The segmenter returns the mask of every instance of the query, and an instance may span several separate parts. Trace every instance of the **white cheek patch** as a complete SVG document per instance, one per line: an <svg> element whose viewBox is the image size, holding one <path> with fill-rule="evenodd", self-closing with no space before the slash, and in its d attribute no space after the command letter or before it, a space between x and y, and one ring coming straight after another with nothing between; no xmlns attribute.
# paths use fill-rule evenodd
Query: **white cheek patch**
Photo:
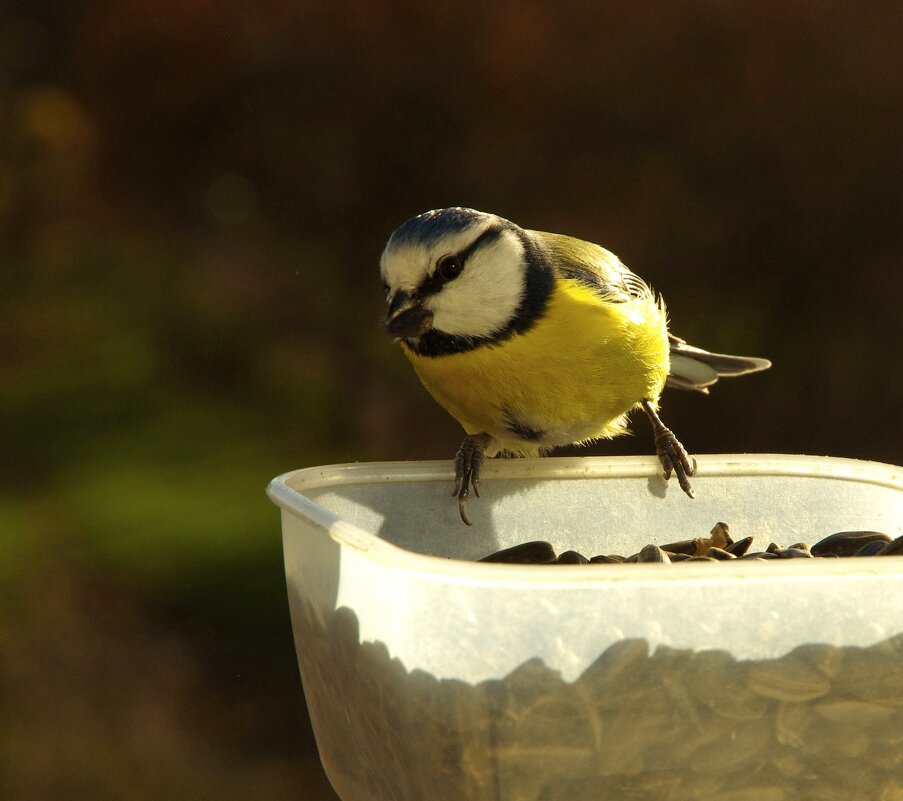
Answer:
<svg viewBox="0 0 903 801"><path fill-rule="evenodd" d="M525 266L523 245L514 234L505 230L497 241L479 248L470 256L461 275L449 283L425 304L434 311L433 328L449 334L473 337L487 337L502 331L514 316L521 303L525 289Z"/></svg>
<svg viewBox="0 0 903 801"><path fill-rule="evenodd" d="M418 286L425 276L424 265L428 264L429 253L424 246L409 246L402 249L394 249L390 258L388 246L381 257L381 276L393 293L400 290L410 292Z"/></svg>

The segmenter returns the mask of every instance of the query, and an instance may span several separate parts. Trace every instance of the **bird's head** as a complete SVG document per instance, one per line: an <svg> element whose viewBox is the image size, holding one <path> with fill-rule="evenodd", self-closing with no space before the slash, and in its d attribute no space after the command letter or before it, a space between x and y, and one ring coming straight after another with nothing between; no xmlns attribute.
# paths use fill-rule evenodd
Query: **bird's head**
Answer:
<svg viewBox="0 0 903 801"><path fill-rule="evenodd" d="M497 216L470 209L456 207L427 212L409 220L393 232L382 255L380 266L388 307L382 326L387 333L416 347L424 336L447 342L472 343L495 339L509 329L524 309L530 286L529 276L535 257L534 246L528 234L516 225Z"/></svg>

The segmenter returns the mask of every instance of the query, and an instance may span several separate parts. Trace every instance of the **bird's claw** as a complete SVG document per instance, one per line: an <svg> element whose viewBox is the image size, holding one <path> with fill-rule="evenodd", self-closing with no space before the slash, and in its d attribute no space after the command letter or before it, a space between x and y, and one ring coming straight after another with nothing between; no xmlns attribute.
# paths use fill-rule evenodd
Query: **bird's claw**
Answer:
<svg viewBox="0 0 903 801"><path fill-rule="evenodd" d="M696 497L688 479L696 473L696 461L690 457L685 449L670 429L664 427L656 432L655 437L656 452L663 469L664 480L669 480L673 472L676 476L680 487L690 498Z"/></svg>
<svg viewBox="0 0 903 801"><path fill-rule="evenodd" d="M471 488L475 496L479 499L479 482L485 455L485 449L489 438L485 435L468 435L464 440L455 455L455 484L452 496L458 498L459 513L463 522L469 526L473 524L467 513L467 502Z"/></svg>
<svg viewBox="0 0 903 801"><path fill-rule="evenodd" d="M691 498L695 497L694 493L688 479L696 473L696 462L688 454L671 430L666 427L662 422L650 400L644 399L640 404L647 415L653 428L656 452L663 469L664 480L669 480L673 471L677 476L678 482L682 490Z"/></svg>

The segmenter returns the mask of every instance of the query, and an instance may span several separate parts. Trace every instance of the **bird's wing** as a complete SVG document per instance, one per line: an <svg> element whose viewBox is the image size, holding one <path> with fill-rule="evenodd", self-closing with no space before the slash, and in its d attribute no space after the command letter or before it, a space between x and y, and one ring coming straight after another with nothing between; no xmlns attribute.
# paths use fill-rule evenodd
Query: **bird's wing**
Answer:
<svg viewBox="0 0 903 801"><path fill-rule="evenodd" d="M769 360L756 357L736 356L709 352L687 344L684 340L669 334L670 356L670 371L667 381L667 387L690 390L707 393L709 387L722 377L736 376L768 369L772 365Z"/></svg>
<svg viewBox="0 0 903 801"><path fill-rule="evenodd" d="M540 242L548 254L550 263L558 277L575 280L593 290L611 302L624 302L637 298L651 296L652 292L645 282L621 263L617 256L599 245L563 235L545 232L529 231L531 235Z"/></svg>

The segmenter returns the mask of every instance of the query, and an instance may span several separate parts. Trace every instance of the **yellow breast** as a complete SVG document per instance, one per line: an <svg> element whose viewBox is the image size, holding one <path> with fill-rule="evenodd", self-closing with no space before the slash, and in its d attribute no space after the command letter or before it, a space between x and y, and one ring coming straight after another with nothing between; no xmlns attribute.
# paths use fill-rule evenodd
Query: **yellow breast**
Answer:
<svg viewBox="0 0 903 801"><path fill-rule="evenodd" d="M426 389L470 433L489 433L502 449L528 455L539 450L624 433L627 412L643 399L658 400L669 370L669 354L665 310L652 296L619 303L606 302L593 291L571 280L558 280L544 316L527 332L466 352L429 358L402 346Z"/></svg>

